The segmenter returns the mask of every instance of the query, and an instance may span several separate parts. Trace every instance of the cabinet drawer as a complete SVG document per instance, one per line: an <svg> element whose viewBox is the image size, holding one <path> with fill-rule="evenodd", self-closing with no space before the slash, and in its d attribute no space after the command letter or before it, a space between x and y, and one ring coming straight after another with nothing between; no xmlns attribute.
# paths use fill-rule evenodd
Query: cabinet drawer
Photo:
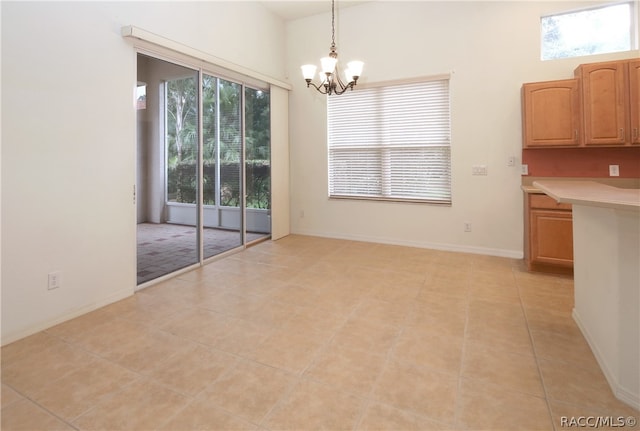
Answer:
<svg viewBox="0 0 640 431"><path fill-rule="evenodd" d="M529 197L530 201L529 202L531 208L550 209L563 210L571 210L572 208L571 204L559 203L552 198L545 194L530 194Z"/></svg>

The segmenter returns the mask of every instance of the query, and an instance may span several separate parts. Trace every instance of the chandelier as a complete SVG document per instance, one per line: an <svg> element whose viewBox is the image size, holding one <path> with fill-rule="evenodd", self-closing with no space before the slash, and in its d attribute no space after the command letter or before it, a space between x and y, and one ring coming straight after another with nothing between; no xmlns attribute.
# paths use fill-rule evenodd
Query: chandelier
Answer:
<svg viewBox="0 0 640 431"><path fill-rule="evenodd" d="M331 23L332 31L332 41L328 57L321 58L321 64L322 70L319 74L320 83L317 85L312 82L317 68L315 65L309 64L301 66L303 76L307 84L307 88L312 86L321 93L329 95L334 94L342 94L349 89L353 89L362 72L364 63L360 61L352 61L347 64L347 68L344 72L344 78L341 77L337 69L338 57L335 41L335 0L332 0L332 19Z"/></svg>

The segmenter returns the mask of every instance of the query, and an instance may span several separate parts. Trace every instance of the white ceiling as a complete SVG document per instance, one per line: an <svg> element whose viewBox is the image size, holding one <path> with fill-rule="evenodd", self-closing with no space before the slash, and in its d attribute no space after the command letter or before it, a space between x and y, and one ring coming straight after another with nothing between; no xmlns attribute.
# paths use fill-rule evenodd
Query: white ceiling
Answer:
<svg viewBox="0 0 640 431"><path fill-rule="evenodd" d="M292 20L322 13L331 13L331 0L325 0L321 1L315 0L292 0L278 1L264 0L260 2L268 9L285 20ZM341 9L363 3L372 0L353 0L349 1L336 1L336 8Z"/></svg>

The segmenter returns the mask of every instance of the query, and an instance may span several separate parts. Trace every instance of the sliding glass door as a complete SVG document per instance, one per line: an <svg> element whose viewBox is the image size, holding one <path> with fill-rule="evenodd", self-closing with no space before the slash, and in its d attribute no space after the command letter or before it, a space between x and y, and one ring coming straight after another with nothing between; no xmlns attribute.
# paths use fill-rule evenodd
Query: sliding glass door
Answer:
<svg viewBox="0 0 640 431"><path fill-rule="evenodd" d="M270 95L268 91L253 88L245 87L245 128L245 157L246 215L247 241L258 239L271 233L271 159L270 118Z"/></svg>
<svg viewBox="0 0 640 431"><path fill-rule="evenodd" d="M270 130L269 91L242 83L138 53L138 82L145 87L138 99L138 199L138 284L142 284L180 269L202 263L207 259L270 234Z"/></svg>
<svg viewBox="0 0 640 431"><path fill-rule="evenodd" d="M199 146L198 97L198 71L193 69L144 55L138 55L138 88L145 90L138 93L137 108L137 181L136 187L137 223L137 284L141 284L189 266L196 264L200 261L198 232L198 150Z"/></svg>
<svg viewBox="0 0 640 431"><path fill-rule="evenodd" d="M203 134L204 148L202 169L203 173L204 201L203 212L204 216L203 247L205 259L243 245L243 213L241 156L242 152L242 108L241 85L203 73Z"/></svg>

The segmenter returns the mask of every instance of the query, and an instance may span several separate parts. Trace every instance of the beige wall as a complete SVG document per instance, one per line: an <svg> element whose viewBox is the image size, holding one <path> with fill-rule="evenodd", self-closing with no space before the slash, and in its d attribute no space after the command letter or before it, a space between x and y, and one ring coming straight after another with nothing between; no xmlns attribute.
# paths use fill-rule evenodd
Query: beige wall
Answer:
<svg viewBox="0 0 640 431"><path fill-rule="evenodd" d="M539 21L541 14L577 8L583 5L576 2L399 2L370 2L341 10L338 17L337 42L340 58L345 62L356 58L365 62L362 83L451 73L453 206L446 207L412 204L334 200L327 199L326 103L324 97L306 88L298 66L308 63L319 63L319 58L326 55L330 41L330 16L325 14L290 22L287 26L287 69L294 88L290 100L292 232L466 251L521 258L523 247L523 213L519 166L507 167L508 157L521 157L520 87L524 82L571 78L576 64L637 56L638 52L541 62L540 57ZM472 165L488 165L488 176L471 176ZM465 221L472 222L472 233L465 233L462 226Z"/></svg>
<svg viewBox="0 0 640 431"><path fill-rule="evenodd" d="M256 2L2 2L2 345L133 293L136 283L136 211L132 193L136 178L136 112L134 106L134 91L136 84L136 51L120 34L121 26L133 25L228 61L279 79L284 79L284 27L282 21ZM47 273L61 270L62 288L47 291Z"/></svg>
<svg viewBox="0 0 640 431"><path fill-rule="evenodd" d="M453 207L447 208L428 206L327 200L325 100L305 89L298 66L326 55L329 41L329 16L325 14L292 22L286 25L256 2L226 2L2 2L2 266L2 345L11 341L133 293L135 286L135 233L136 209L132 199L136 156L136 116L133 100L136 77L136 53L120 35L121 26L133 25L280 80L290 76L294 87L289 99L289 136L291 144L291 229L296 232L518 256L522 249L522 211L518 170L506 167L507 157L520 154L519 88L522 82L569 77L576 63L628 56L602 56L542 63L538 59L538 21L540 13L563 7L558 2L370 2L341 11L338 38L341 59L358 57L366 62L363 83L452 72L453 140ZM62 271L62 288L47 291L47 272ZM488 177L471 177L471 164L488 164ZM472 221L473 233L462 233L462 222ZM566 7L577 8L579 3L569 2Z"/></svg>

